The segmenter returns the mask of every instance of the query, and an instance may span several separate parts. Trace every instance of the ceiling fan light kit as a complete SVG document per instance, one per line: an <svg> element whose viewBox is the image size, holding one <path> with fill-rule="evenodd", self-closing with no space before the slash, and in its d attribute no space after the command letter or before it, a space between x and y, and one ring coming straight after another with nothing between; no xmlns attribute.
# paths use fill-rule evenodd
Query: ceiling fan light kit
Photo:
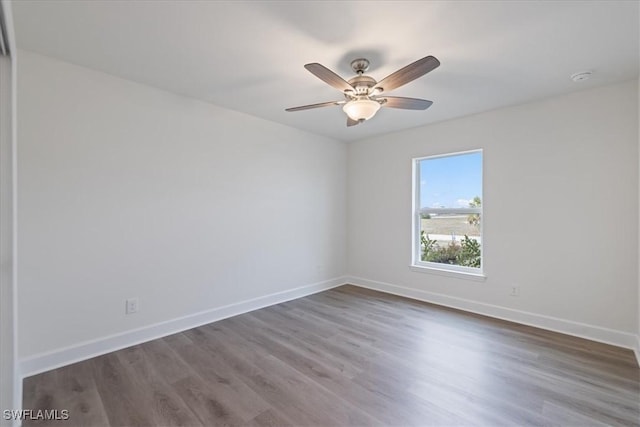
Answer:
<svg viewBox="0 0 640 427"><path fill-rule="evenodd" d="M433 56L427 56L395 72L378 82L373 78L363 73L368 70L370 63L366 58L358 58L351 62L351 67L357 75L347 81L319 63L306 64L305 68L314 75L333 87L343 92L345 101L334 101L289 108L285 110L291 112L336 105L343 105L343 110L347 115L347 126L353 126L372 118L382 106L400 109L419 110L424 110L433 105L432 101L414 98L386 96L381 96L382 92L392 90L408 83L426 74L439 66L440 62Z"/></svg>
<svg viewBox="0 0 640 427"><path fill-rule="evenodd" d="M381 104L373 100L364 98L366 99L361 99L353 100L348 102L343 106L343 110L352 120L359 121L363 121L368 120L373 117L380 108Z"/></svg>

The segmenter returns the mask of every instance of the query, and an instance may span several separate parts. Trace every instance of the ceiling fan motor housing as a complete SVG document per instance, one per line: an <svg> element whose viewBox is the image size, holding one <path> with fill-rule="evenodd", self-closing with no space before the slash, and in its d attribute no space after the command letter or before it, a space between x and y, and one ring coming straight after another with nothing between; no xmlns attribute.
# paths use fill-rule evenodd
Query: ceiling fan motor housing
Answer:
<svg viewBox="0 0 640 427"><path fill-rule="evenodd" d="M347 82L356 89L355 95L361 95L368 94L370 88L373 87L377 83L376 80L369 76L363 75L359 75L352 78Z"/></svg>

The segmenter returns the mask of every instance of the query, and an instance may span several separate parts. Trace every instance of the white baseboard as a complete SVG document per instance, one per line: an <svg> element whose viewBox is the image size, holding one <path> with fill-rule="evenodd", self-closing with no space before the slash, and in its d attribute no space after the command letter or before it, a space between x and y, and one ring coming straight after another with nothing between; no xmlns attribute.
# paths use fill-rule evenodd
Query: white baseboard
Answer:
<svg viewBox="0 0 640 427"><path fill-rule="evenodd" d="M43 353L22 359L19 364L20 372L22 378L81 361L114 351L207 324L213 322L269 306L306 296L342 285L346 283L346 277L340 277L304 286L212 309L132 330L84 342L71 346Z"/></svg>
<svg viewBox="0 0 640 427"><path fill-rule="evenodd" d="M22 378L81 361L124 348L255 310L309 295L349 283L348 284L475 313L609 344L633 350L640 367L640 336L633 334L553 317L493 305L456 297L391 284L352 276L345 276L268 295L216 308L136 329L96 339L22 359L19 363L19 373Z"/></svg>
<svg viewBox="0 0 640 427"><path fill-rule="evenodd" d="M348 283L353 285L448 307L531 326L621 347L634 350L637 361L640 366L640 337L634 334L539 314L512 309L461 298L391 284L358 277L348 277Z"/></svg>

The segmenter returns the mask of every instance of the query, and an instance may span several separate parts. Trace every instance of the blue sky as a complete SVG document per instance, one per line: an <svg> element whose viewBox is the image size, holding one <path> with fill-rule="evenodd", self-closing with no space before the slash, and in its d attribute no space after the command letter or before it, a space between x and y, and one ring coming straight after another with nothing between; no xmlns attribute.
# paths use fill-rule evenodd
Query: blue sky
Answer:
<svg viewBox="0 0 640 427"><path fill-rule="evenodd" d="M482 190L482 153L474 152L460 155L420 160L420 207L449 207L454 208L467 207L470 200L477 196L481 196Z"/></svg>

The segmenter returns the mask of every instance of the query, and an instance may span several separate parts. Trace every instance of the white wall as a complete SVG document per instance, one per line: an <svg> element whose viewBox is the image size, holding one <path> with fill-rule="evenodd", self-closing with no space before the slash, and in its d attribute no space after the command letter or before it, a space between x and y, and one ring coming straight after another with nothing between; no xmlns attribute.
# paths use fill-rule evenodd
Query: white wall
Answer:
<svg viewBox="0 0 640 427"><path fill-rule="evenodd" d="M335 141L28 52L20 51L18 112L19 140L19 333L21 358L27 358L187 315L339 277L346 273L346 145ZM139 297L140 313L124 316L125 298Z"/></svg>
<svg viewBox="0 0 640 427"><path fill-rule="evenodd" d="M14 212L14 195L15 189L14 174L15 166L13 161L15 148L12 136L12 101L11 75L12 61L8 56L0 56L0 256L1 260L0 281L0 409L17 409L13 401L14 383L16 375L15 368L15 312L14 301L15 289ZM1 419L0 425L8 425L7 420Z"/></svg>
<svg viewBox="0 0 640 427"><path fill-rule="evenodd" d="M15 39L13 26L11 5L8 1L2 0L0 7L5 20L10 55L0 57L0 260L0 410L13 409L20 409L22 393L21 379L17 370L16 267L16 217L15 213L16 183L16 76ZM19 425L17 420L6 420L1 416L0 421L1 426Z"/></svg>
<svg viewBox="0 0 640 427"><path fill-rule="evenodd" d="M360 141L349 145L348 180L349 184L348 243L349 271L355 282L464 307L553 328L564 321L576 328L570 332L587 336L594 330L601 335L593 338L607 340L613 335L632 347L638 328L638 81L590 90L519 106L507 108ZM410 271L411 249L411 158L467 150L484 148L484 263L487 280L478 282ZM520 297L510 297L507 292L513 284L521 287Z"/></svg>
<svg viewBox="0 0 640 427"><path fill-rule="evenodd" d="M637 336L640 283L638 276L639 194L638 81L591 90L352 143L344 144L21 50L19 74L19 311L20 358L25 360L158 323L314 283L328 283L348 272L363 285L388 284L448 302L531 313ZM488 278L482 283L410 271L411 158L483 147L485 159L485 268ZM140 314L124 316L124 299L140 297ZM520 297L508 297L508 288L515 283L521 287ZM561 235L560 244L549 245L545 234Z"/></svg>

